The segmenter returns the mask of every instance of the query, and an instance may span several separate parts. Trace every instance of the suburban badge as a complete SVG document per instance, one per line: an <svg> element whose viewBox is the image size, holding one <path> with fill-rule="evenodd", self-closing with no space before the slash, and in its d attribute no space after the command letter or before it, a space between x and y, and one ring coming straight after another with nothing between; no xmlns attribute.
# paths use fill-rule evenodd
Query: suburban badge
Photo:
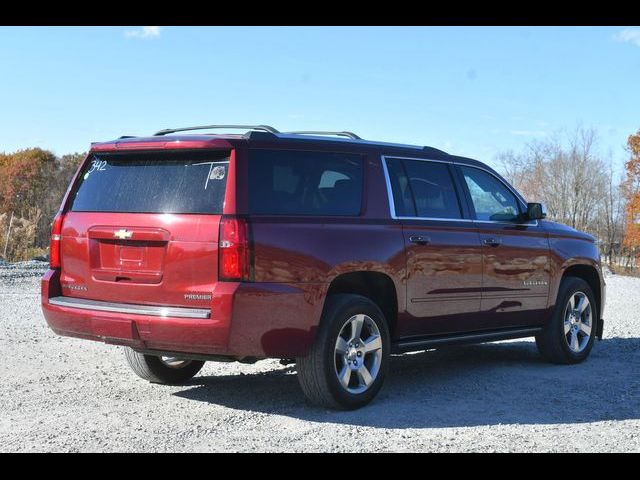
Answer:
<svg viewBox="0 0 640 480"><path fill-rule="evenodd" d="M67 289L77 291L88 291L88 290L87 286L82 284L78 284L62 283L61 285L63 289Z"/></svg>

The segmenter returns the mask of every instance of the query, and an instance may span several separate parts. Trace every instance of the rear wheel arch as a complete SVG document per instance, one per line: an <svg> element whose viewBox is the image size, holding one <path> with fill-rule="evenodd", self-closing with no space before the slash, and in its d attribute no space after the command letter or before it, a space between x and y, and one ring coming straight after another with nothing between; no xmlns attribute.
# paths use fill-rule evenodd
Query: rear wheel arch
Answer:
<svg viewBox="0 0 640 480"><path fill-rule="evenodd" d="M390 339L388 325L380 308L368 298L355 294L333 294L327 297L321 321L322 325L311 349L305 356L295 357L298 381L306 397L314 404L324 407L342 409L352 409L364 406L374 398L382 386L387 370L390 351Z"/></svg>
<svg viewBox="0 0 640 480"><path fill-rule="evenodd" d="M360 295L367 298L377 305L384 315L391 336L393 339L396 326L398 314L398 294L396 286L391 277L387 274L375 271L352 271L354 272L343 273L335 277L329 285L325 300L325 306L328 298L332 295L343 294L349 294Z"/></svg>

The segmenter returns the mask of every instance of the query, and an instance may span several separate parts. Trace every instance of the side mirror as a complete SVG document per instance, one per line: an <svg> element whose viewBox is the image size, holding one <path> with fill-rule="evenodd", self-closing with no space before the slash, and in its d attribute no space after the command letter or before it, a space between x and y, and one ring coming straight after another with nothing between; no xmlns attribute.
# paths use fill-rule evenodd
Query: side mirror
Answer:
<svg viewBox="0 0 640 480"><path fill-rule="evenodd" d="M527 203L527 209L526 216L528 220L537 220L546 218L547 214L546 207L541 203Z"/></svg>

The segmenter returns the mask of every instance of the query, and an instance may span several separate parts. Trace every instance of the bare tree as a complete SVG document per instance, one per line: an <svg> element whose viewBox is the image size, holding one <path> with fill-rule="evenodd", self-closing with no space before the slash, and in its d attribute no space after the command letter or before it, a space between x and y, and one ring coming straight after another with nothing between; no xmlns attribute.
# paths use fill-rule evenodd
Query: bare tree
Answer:
<svg viewBox="0 0 640 480"><path fill-rule="evenodd" d="M607 181L605 189L605 195L600 204L601 215L598 216L602 224L598 228L608 263L617 263L615 256L619 256L624 232L624 208L625 204L621 186L622 180L616 181L612 162L610 162L606 171Z"/></svg>
<svg viewBox="0 0 640 480"><path fill-rule="evenodd" d="M547 205L549 218L593 234L598 239L602 253L611 260L622 239L624 204L619 182L615 180L612 164L604 161L604 157L598 149L597 135L596 130L578 127L574 131L554 135L547 139L528 143L521 153L505 152L498 156L505 177L511 182L531 201L542 201Z"/></svg>

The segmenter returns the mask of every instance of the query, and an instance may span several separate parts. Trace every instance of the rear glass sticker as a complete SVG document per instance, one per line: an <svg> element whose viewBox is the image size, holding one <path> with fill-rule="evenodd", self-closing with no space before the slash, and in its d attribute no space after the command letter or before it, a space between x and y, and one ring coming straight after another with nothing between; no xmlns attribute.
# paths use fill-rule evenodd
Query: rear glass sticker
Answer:
<svg viewBox="0 0 640 480"><path fill-rule="evenodd" d="M217 167L213 167L209 176L210 181L211 180L220 180L224 179L226 172L226 170L224 166L215 166Z"/></svg>
<svg viewBox="0 0 640 480"><path fill-rule="evenodd" d="M221 180L225 179L228 162L227 161L223 162L206 162L195 165L209 164L209 170L205 182L204 188L206 191L210 180Z"/></svg>
<svg viewBox="0 0 640 480"><path fill-rule="evenodd" d="M95 171L106 171L107 161L103 160L93 160L91 163L91 167L88 171L87 174L89 174Z"/></svg>

